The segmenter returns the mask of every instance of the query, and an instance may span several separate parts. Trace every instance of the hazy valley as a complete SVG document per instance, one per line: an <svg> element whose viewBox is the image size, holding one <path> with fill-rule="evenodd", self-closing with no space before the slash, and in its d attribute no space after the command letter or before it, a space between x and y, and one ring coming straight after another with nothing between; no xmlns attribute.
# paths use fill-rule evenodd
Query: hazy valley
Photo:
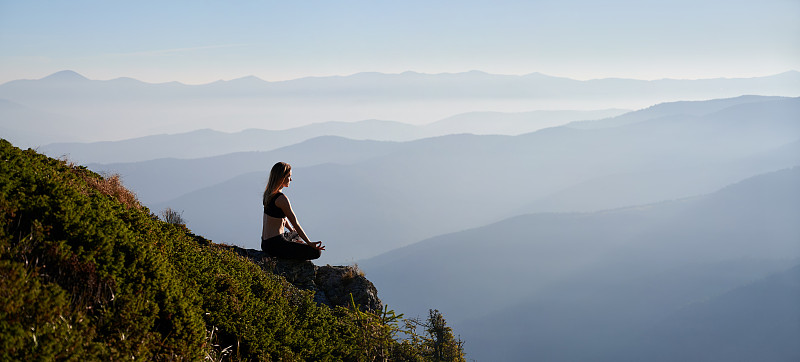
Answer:
<svg viewBox="0 0 800 362"><path fill-rule="evenodd" d="M800 104L796 98L762 98L757 103L751 98L741 98L742 102L702 115L686 115L678 108L669 116L652 106L654 118L619 126L579 130L568 125L517 136L452 135L405 142L357 141L326 136L269 152L239 153L203 159L165 159L126 164L92 165L93 170L121 173L139 196L156 210L171 207L182 211L192 228L213 239L253 247L258 247L260 195L266 180L265 170L278 158L296 165L295 178L289 193L298 210L303 210L303 222L314 226L313 234L336 246L325 257L325 262L355 261L433 236L466 229L530 212L585 212L651 203L709 193L750 176L797 165L799 161L796 113Z"/></svg>
<svg viewBox="0 0 800 362"><path fill-rule="evenodd" d="M384 295L401 309L420 314L424 305L441 305L448 310L456 328L470 344L466 349L479 360L704 360L694 357L701 351L712 360L723 360L738 356L745 360L757 359L766 352L755 341L772 340L779 360L790 360L800 353L794 342L800 335L796 323L799 311L790 305L800 300L800 223L800 167L754 177L705 196L644 206L595 213L529 214L482 227L437 237L360 262L379 286L394 285ZM764 296L757 286L774 273L782 280L769 291L777 296ZM744 302L729 297L728 293L746 293ZM722 321L736 328L727 329L715 323ZM740 341L736 347L727 344L734 338ZM705 325L698 320L710 320L716 324ZM703 337L692 329L703 327ZM680 336L689 332L694 338Z"/></svg>

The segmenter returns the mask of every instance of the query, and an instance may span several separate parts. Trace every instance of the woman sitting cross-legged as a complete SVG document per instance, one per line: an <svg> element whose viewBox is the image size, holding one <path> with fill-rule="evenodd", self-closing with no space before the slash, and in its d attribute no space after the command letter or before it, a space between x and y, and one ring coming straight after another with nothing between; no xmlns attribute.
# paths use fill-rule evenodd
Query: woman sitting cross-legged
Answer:
<svg viewBox="0 0 800 362"><path fill-rule="evenodd" d="M319 258L324 247L321 241L311 242L300 225L287 197L280 191L284 188L288 187L291 181L291 166L283 162L278 162L272 167L268 183L263 195L263 202L264 208L261 249L273 257L292 259L310 260Z"/></svg>

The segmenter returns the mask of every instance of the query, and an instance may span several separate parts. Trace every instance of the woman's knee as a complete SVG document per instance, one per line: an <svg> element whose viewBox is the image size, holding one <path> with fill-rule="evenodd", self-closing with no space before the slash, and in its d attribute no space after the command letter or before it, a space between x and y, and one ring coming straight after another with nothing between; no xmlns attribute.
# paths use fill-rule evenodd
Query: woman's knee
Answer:
<svg viewBox="0 0 800 362"><path fill-rule="evenodd" d="M320 256L321 258L321 250L320 250L316 248L312 248L312 250L310 250L308 254L309 258L308 258L309 260L318 259Z"/></svg>

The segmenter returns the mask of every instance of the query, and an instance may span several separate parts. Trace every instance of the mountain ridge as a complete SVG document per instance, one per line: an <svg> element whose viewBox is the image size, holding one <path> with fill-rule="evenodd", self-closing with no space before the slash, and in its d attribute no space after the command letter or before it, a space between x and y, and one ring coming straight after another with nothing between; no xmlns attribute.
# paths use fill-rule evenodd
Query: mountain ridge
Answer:
<svg viewBox="0 0 800 362"><path fill-rule="evenodd" d="M36 110L42 110L76 119L76 129L61 133L64 142L79 137L96 141L129 138L156 134L185 132L196 129L217 127L226 132L252 128L269 129L287 129L320 122L374 119L396 120L411 124L426 124L458 114L488 111L513 113L540 110L638 109L653 104L682 100L703 100L732 97L748 94L800 96L797 73L790 72L772 77L695 80L646 81L609 79L585 81L540 76L493 75L486 73L466 73L433 75L395 74L366 74L347 76L308 78L278 82L265 82L252 78L198 85L188 85L171 82L154 84L125 79L49 82L45 79L11 81L0 85L0 98L16 102ZM2 117L1 122L14 122L11 118Z"/></svg>
<svg viewBox="0 0 800 362"><path fill-rule="evenodd" d="M338 247L327 255L337 261L357 260L440 234L464 229L517 215L537 202L573 186L618 175L613 188L601 190L603 194L576 199L552 198L546 208L532 211L584 211L635 205L707 193L756 174L797 165L799 155L789 145L800 137L795 111L765 118L744 118L747 122L726 122L724 118L661 120L605 129L586 130L558 127L518 136L491 136L457 135L400 143L391 152L347 165L331 164L294 168L295 179L287 194L306 225L314 225L313 234ZM170 207L187 211L186 218L211 239L237 240L243 246L256 247L259 223L251 221L259 212L258 194L264 187L266 169L237 177L217 185L201 184L203 177L191 182L196 192L157 204L156 208ZM487 181L491 181L491 196L472 198L478 190L485 190ZM204 208L201 201L215 199L220 212ZM377 233L386 234L378 244L369 236ZM600 182L585 190L596 190L604 184ZM795 107L797 100L781 100ZM751 127L764 128L768 131L753 132ZM352 228L361 230L354 236L348 231Z"/></svg>
<svg viewBox="0 0 800 362"><path fill-rule="evenodd" d="M334 121L318 123L282 130L248 129L237 132L223 132L206 128L183 133L154 135L116 141L106 141L87 143L53 143L41 146L42 152L52 156L67 155L78 163L113 163L146 161L158 158L196 158L211 157L228 153L251 151L270 151L321 136L339 136L356 140L394 141L400 142L460 133L487 134L520 134L534 131L546 127L560 125L576 119L601 118L620 113L624 110L596 110L592 111L539 111L512 113L492 112L465 113L425 125L413 125L400 122L373 119L353 122Z"/></svg>
<svg viewBox="0 0 800 362"><path fill-rule="evenodd" d="M304 222L315 226L315 233L322 233L324 240L340 245L329 257L358 259L436 235L511 217L551 195L587 182L613 180L617 186L585 199L550 198L548 209L535 210L583 211L640 204L706 193L755 174L797 165L798 156L791 145L800 135L796 118L797 99L779 100L790 106L788 111L773 112L768 118L753 118L743 113L737 122L728 122L725 113L697 119L664 119L618 127L590 130L556 127L518 136L486 136L466 135L448 136L394 144L388 152L345 165L297 166L294 170L296 177L289 194L293 204L301 212ZM180 196L153 206L187 210L186 218L211 239L237 240L241 246L254 247L259 224L248 220L258 213L258 193L263 189L268 166L242 161L251 170L262 168L244 177L226 175L237 182L213 184L203 183L204 177L166 187L168 170L160 182L147 181L134 187L144 193L167 187L200 191L189 197ZM467 198L485 187L487 173L501 175L492 179L491 197ZM219 213L194 200L218 199ZM354 237L346 231L353 220L361 220L357 227L362 231ZM370 242L370 233L386 233L381 243ZM771 104L752 103L749 107L775 107ZM425 208L415 207L414 200L424 200ZM599 182L583 190L595 190L604 184ZM381 212L373 212L374 205L382 205ZM313 154L324 150L302 149ZM324 155L335 156L335 151Z"/></svg>
<svg viewBox="0 0 800 362"><path fill-rule="evenodd" d="M607 352L618 360L626 355L624 347L614 352L610 336L620 336L650 327L670 311L677 311L686 304L728 291L800 263L799 228L794 220L800 217L800 194L796 187L800 179L800 166L752 177L709 194L680 200L592 213L541 213L518 216L481 227L436 237L359 262L380 289L383 282L396 288L381 288L402 308L412 315L421 311L412 304L436 302L447 304L455 324L473 344L468 350L475 358L493 360L518 360L524 357L554 360L595 360ZM401 273L391 272L407 262L416 266ZM410 284L416 292L413 297L404 297L408 292ZM576 344L584 346L583 352L570 347ZM582 322L571 322L571 314Z"/></svg>
<svg viewBox="0 0 800 362"><path fill-rule="evenodd" d="M673 78L643 79L614 77L604 78L594 78L583 80L560 76L556 76L535 72L517 75L492 73L476 70L450 73L446 72L440 73L423 73L410 70L398 73L370 72L359 72L347 75L313 76L277 81L265 80L254 75L249 75L227 80L220 80L193 85L198 86L203 86L212 84L245 81L257 81L265 83L274 83L289 82L306 79L345 78L352 77L357 78L362 77L381 76L392 77L408 75L421 77L452 76L464 75L482 77L488 76L557 79L563 79L581 82L612 80L629 80L647 82L670 81L695 81L718 80L745 79L791 76L800 78L800 70L789 70L782 72L768 75L745 77L686 78ZM9 82L22 81L32 81L50 79L59 79L79 81L87 80L104 81L91 79L73 70L66 69L35 79L21 79L4 82L0 86ZM140 82L153 85L175 83L192 86L189 84L173 81L151 83L138 80ZM136 79L130 77L122 76L107 80L126 79Z"/></svg>

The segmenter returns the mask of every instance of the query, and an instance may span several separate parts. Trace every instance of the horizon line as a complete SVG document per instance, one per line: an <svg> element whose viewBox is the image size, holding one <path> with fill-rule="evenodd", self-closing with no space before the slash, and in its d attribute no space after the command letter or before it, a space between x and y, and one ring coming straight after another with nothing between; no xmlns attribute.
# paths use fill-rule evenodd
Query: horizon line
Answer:
<svg viewBox="0 0 800 362"><path fill-rule="evenodd" d="M228 79L219 79L214 81L199 83L189 83L176 80L160 82L150 82L127 76L123 76L106 79L96 79L90 78L77 71L70 69L64 69L36 79L26 78L15 79L0 83L0 85L18 81L39 81L63 73L72 73L90 81L109 81L129 79L152 85L169 84L175 83L188 86L201 86L247 79L254 79L267 83L277 83L288 82L306 79L343 78L369 74L393 76L412 74L428 76L457 75L475 73L493 76L518 77L537 76L543 76L551 78L567 79L584 82L588 81L611 80L656 81L664 81L668 80L681 81L732 79L747 79L771 77L791 73L800 73L797 69L790 69L776 73L753 76L720 76L705 78L673 78L667 77L650 79L618 77L589 78L583 79L548 74L540 72L534 72L522 74L512 74L492 73L475 69L467 71L428 73L411 70L400 72L365 71L347 74L313 75L281 80L267 80L252 74L245 76Z"/></svg>

